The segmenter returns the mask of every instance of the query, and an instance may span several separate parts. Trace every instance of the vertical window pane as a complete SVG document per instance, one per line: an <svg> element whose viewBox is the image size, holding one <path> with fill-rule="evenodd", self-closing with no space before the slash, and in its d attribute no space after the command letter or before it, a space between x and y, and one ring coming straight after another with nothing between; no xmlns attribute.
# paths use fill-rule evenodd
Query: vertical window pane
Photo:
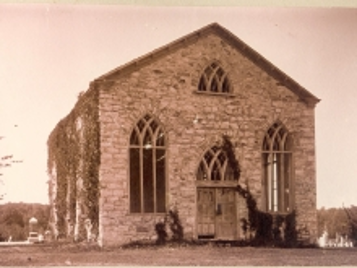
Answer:
<svg viewBox="0 0 357 268"><path fill-rule="evenodd" d="M141 189L140 168L140 149L136 148L131 148L130 151L130 211L133 212L141 212Z"/></svg>
<svg viewBox="0 0 357 268"><path fill-rule="evenodd" d="M291 159L291 154L287 154L285 155L284 164L284 175L285 181L284 190L285 208L286 211L290 211L290 177Z"/></svg>
<svg viewBox="0 0 357 268"><path fill-rule="evenodd" d="M165 137L164 133L160 128L157 134L156 141L156 146L164 146L165 144Z"/></svg>
<svg viewBox="0 0 357 268"><path fill-rule="evenodd" d="M278 173L277 158L275 153L273 156L273 173L272 177L273 181L273 202L272 200L273 206L273 210L274 212L278 211L278 180L277 171Z"/></svg>
<svg viewBox="0 0 357 268"><path fill-rule="evenodd" d="M152 147L152 138L150 133L147 129L146 133L145 137L144 135L143 144L144 148L146 148L147 149Z"/></svg>
<svg viewBox="0 0 357 268"><path fill-rule="evenodd" d="M222 92L227 93L229 92L229 89L230 85L229 87L229 82L227 78L224 78L224 81L222 87Z"/></svg>
<svg viewBox="0 0 357 268"><path fill-rule="evenodd" d="M273 209L272 198L272 172L271 155L269 154L264 154L265 159L265 169L266 187L267 205L268 211L270 211Z"/></svg>
<svg viewBox="0 0 357 268"><path fill-rule="evenodd" d="M218 92L218 84L216 80L216 77L214 77L211 82L211 91L214 92Z"/></svg>
<svg viewBox="0 0 357 268"><path fill-rule="evenodd" d="M214 162L214 164L212 168L211 175L211 180L215 180L216 181L221 180L220 171L220 169L217 163L218 162Z"/></svg>
<svg viewBox="0 0 357 268"><path fill-rule="evenodd" d="M157 149L156 152L156 160L157 158L156 165L156 196L157 212L165 212L166 210L166 190L165 163L165 150L161 149Z"/></svg>
<svg viewBox="0 0 357 268"><path fill-rule="evenodd" d="M144 205L144 212L154 212L154 190L153 185L154 187L153 166L153 149L144 149L143 152L143 191L144 197L143 195Z"/></svg>
<svg viewBox="0 0 357 268"><path fill-rule="evenodd" d="M139 145L139 137L135 129L134 129L131 135L130 140L130 144L133 145Z"/></svg>
<svg viewBox="0 0 357 268"><path fill-rule="evenodd" d="M277 172L276 176L277 186L277 198L276 202L277 202L278 211L284 211L284 201L283 197L284 185L284 181L283 172L282 174L283 168L282 164L283 156L285 154L279 153L277 153L276 156L276 164Z"/></svg>
<svg viewBox="0 0 357 268"><path fill-rule="evenodd" d="M198 90L201 91L206 91L206 83L204 77L202 76L200 80Z"/></svg>

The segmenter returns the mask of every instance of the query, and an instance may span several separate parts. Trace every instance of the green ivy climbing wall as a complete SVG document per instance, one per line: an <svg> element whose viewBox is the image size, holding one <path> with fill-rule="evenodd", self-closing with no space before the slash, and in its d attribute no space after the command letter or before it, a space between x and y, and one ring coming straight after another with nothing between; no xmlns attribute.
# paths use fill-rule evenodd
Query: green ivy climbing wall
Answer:
<svg viewBox="0 0 357 268"><path fill-rule="evenodd" d="M69 115L58 123L48 139L48 171L51 172L55 168L55 175L54 181L56 192L54 193L52 187L49 188L50 200L55 200L51 205L56 212L57 220L55 223L59 236L65 237L73 234L73 225L79 224L79 233L82 234L82 240L85 232L83 224L85 219L90 219L94 228L93 231L98 231L99 193L99 184L98 171L100 162L99 135L98 108L98 92L93 89L80 96L76 105ZM79 217L80 222L76 222L77 205L81 206L81 217ZM77 183L80 178L82 179L82 189L77 189Z"/></svg>

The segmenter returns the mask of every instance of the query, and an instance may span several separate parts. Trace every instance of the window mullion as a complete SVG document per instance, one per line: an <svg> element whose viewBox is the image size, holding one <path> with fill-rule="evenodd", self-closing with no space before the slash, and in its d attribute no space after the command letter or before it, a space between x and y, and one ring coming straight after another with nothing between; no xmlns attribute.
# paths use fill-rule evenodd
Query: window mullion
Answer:
<svg viewBox="0 0 357 268"><path fill-rule="evenodd" d="M212 175L211 177L212 173L211 175L212 171L212 165L213 161L212 160L208 163L207 161L207 166L208 178L206 178L210 181L212 181Z"/></svg>
<svg viewBox="0 0 357 268"><path fill-rule="evenodd" d="M285 154L281 153L279 155L279 173L280 171L279 177L280 195L281 211L284 212L285 212L286 209L285 204L285 185L284 160L284 155Z"/></svg>

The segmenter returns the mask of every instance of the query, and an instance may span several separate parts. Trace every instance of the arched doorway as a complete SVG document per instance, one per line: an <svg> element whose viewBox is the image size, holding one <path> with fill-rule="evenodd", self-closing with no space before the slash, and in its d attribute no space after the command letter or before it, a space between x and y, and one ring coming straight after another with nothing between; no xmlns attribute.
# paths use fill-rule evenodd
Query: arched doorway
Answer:
<svg viewBox="0 0 357 268"><path fill-rule="evenodd" d="M214 146L208 150L207 150L202 158L198 168L196 177L197 195L197 212L196 216L197 230L197 235L198 239L232 240L237 238L237 201L236 192L234 188L238 182L234 178L232 169L229 167L226 155L219 147Z"/></svg>

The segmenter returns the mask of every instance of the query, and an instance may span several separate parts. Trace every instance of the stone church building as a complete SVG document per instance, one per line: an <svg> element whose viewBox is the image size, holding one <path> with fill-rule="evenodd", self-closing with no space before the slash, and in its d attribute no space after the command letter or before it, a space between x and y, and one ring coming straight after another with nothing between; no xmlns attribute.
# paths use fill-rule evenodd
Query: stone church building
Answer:
<svg viewBox="0 0 357 268"><path fill-rule="evenodd" d="M79 96L78 102L69 115L60 121L49 137L49 152L50 200L52 207L51 221L56 231L77 237L85 228L92 228L100 245L116 245L142 239L155 239L155 224L162 221L170 209L177 209L187 239L239 240L244 238L240 220L247 217L246 202L234 189L238 182L232 175L232 171L227 164L227 158L218 145L222 140L222 135L228 135L234 146L235 153L241 169L240 184L250 189L257 201L259 209L274 214L286 214L296 210L297 227L306 231L312 240L317 236L316 191L315 128L314 109L320 100L218 23L213 23L113 70L94 80L87 91Z"/></svg>

